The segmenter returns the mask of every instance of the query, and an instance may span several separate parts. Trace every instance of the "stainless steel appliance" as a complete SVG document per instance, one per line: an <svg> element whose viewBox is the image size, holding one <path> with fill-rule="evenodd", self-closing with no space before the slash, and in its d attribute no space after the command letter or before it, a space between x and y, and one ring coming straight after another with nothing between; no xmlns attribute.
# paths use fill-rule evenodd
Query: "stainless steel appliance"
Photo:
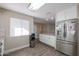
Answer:
<svg viewBox="0 0 79 59"><path fill-rule="evenodd" d="M78 37L78 41L77 50L77 54L79 57L79 39Z"/></svg>
<svg viewBox="0 0 79 59"><path fill-rule="evenodd" d="M56 46L57 50L65 54L70 55L76 55L77 53L77 31L78 33L77 28L77 19L71 19L73 20L68 20L60 22L59 21L56 25L56 30L57 42Z"/></svg>
<svg viewBox="0 0 79 59"><path fill-rule="evenodd" d="M78 27L78 35L77 46L77 54L79 57L79 26ZM79 24L79 20L78 23Z"/></svg>

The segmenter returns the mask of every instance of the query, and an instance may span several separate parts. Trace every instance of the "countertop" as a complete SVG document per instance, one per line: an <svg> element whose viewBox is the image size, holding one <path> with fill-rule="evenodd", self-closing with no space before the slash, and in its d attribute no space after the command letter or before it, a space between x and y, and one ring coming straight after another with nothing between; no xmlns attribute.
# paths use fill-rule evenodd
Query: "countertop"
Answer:
<svg viewBox="0 0 79 59"><path fill-rule="evenodd" d="M55 34L49 33L40 33L43 35L48 35L55 36Z"/></svg>

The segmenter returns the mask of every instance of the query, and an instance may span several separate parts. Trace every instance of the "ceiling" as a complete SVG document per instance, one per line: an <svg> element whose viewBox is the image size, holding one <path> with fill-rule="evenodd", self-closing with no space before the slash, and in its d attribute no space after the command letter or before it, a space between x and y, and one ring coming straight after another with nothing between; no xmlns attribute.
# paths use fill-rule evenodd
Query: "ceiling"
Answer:
<svg viewBox="0 0 79 59"><path fill-rule="evenodd" d="M25 14L36 17L41 18L46 20L50 18L53 18L56 13L61 11L67 8L69 8L78 4L74 3L47 3L40 8L39 10L33 11L32 11L27 8L29 4L30 3L0 3L0 7L3 8L14 11Z"/></svg>

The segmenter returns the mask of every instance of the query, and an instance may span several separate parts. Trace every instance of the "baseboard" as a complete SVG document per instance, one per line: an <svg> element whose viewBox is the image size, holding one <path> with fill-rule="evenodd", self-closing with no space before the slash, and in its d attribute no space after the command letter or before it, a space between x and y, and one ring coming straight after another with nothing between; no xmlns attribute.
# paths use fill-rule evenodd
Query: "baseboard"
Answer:
<svg viewBox="0 0 79 59"><path fill-rule="evenodd" d="M29 43L28 45L24 45L19 47L7 50L4 51L4 54L9 54L7 53L13 52L20 49L24 48L29 47Z"/></svg>

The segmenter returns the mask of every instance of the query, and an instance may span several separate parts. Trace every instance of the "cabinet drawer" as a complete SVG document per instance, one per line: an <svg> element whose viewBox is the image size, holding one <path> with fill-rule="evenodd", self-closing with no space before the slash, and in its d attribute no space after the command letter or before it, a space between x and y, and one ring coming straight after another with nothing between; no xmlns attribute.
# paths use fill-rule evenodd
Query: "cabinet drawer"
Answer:
<svg viewBox="0 0 79 59"><path fill-rule="evenodd" d="M76 51L75 49L75 45L63 43L63 48L62 52L68 55L72 55L71 56L75 55Z"/></svg>
<svg viewBox="0 0 79 59"><path fill-rule="evenodd" d="M74 44L70 44L70 42L63 41L59 40L61 41L57 40L57 50L60 50L58 51L65 53L63 54L72 55L70 56L76 55L76 45Z"/></svg>

